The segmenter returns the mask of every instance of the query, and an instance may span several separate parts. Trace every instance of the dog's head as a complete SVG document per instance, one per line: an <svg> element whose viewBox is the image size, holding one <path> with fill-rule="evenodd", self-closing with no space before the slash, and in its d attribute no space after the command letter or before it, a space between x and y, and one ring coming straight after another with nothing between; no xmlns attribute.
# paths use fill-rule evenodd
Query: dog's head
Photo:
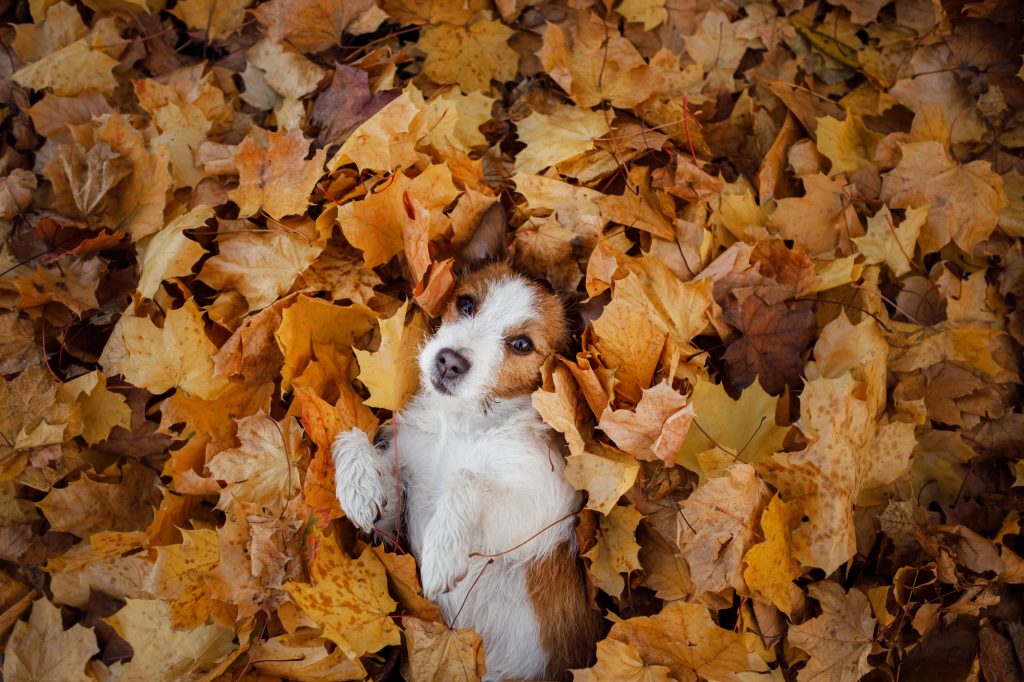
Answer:
<svg viewBox="0 0 1024 682"><path fill-rule="evenodd" d="M419 361L424 390L461 403L485 403L491 400L528 394L539 385L541 367L548 356L561 350L567 341L566 315L561 299L538 282L518 272L504 259L505 233L504 213L490 211L463 252L463 270L456 288L443 314L441 326L420 352Z"/></svg>

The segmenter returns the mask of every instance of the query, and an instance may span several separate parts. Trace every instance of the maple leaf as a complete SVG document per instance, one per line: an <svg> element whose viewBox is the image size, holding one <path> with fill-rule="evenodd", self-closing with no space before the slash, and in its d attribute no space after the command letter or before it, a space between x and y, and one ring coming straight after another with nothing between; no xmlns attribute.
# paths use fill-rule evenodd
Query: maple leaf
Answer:
<svg viewBox="0 0 1024 682"><path fill-rule="evenodd" d="M890 349L879 325L872 319L867 317L856 325L851 324L844 310L837 317L823 328L814 347L814 360L806 364L805 371L806 378L813 380L822 377L837 378L848 371L852 371L853 377L865 385L867 392L867 404L873 414L884 408L886 399L886 379L887 359Z"/></svg>
<svg viewBox="0 0 1024 682"><path fill-rule="evenodd" d="M607 98L615 107L632 108L660 89L662 83L650 73L651 69L633 45L619 33L618 27L610 27L594 13L580 11L577 22L568 22L565 28L560 24L549 23L543 35L543 47L536 53L547 72L573 99L581 107L594 107Z"/></svg>
<svg viewBox="0 0 1024 682"><path fill-rule="evenodd" d="M933 141L900 144L903 156L898 166L883 177L881 198L894 208L915 208L928 207L928 213L918 241L925 253L935 252L951 241L969 253L995 229L1000 211L1008 204L1001 177L993 172L988 161L974 161L967 164L961 164L952 159L940 143Z"/></svg>
<svg viewBox="0 0 1024 682"><path fill-rule="evenodd" d="M4 651L3 677L12 682L29 682L35 680L61 679L70 682L88 682L92 678L84 672L87 661L99 652L94 632L76 623L67 630L63 628L60 610L44 597L33 602L31 615L27 622L18 621L14 625Z"/></svg>
<svg viewBox="0 0 1024 682"><path fill-rule="evenodd" d="M226 380L214 376L212 358L217 349L206 335L202 316L194 300L190 299L181 307L168 311L162 328L156 326L149 318L123 315L115 327L99 361L108 374L122 374L129 382L158 394L176 386L201 398L213 398L226 388Z"/></svg>
<svg viewBox="0 0 1024 682"><path fill-rule="evenodd" d="M52 301L60 302L80 317L84 312L100 307L95 293L106 267L99 258L73 258L60 266L54 265L48 266L38 265L32 273L15 279L12 283L20 295L18 308L27 309L43 305Z"/></svg>
<svg viewBox="0 0 1024 682"><path fill-rule="evenodd" d="M555 109L552 113L531 112L529 116L517 122L517 136L527 147L516 155L514 171L525 173L536 173L559 162L581 154L593 148L595 140L609 132L609 121L602 112L564 105Z"/></svg>
<svg viewBox="0 0 1024 682"><path fill-rule="evenodd" d="M140 257L140 277L137 289L141 295L150 299L156 294L161 282L176 277L182 277L190 274L194 265L206 251L201 245L184 234L185 230L193 229L203 226L214 214L213 209L207 206L199 206L169 222L162 230L139 245Z"/></svg>
<svg viewBox="0 0 1024 682"><path fill-rule="evenodd" d="M791 628L788 637L789 643L803 649L812 655L809 662L798 674L798 681L819 679L825 675L838 682L853 682L861 678L872 669L866 660L874 645L875 618L871 616L871 606L863 593L854 586L847 594L838 583L823 581L809 585L809 594L820 602L822 615Z"/></svg>
<svg viewBox="0 0 1024 682"><path fill-rule="evenodd" d="M156 549L156 559L145 583L146 591L168 600L171 624L176 630L189 630L203 625L212 612L211 592L206 582L206 574L218 565L220 558L217 533L209 529L190 530L181 529L182 543L162 546Z"/></svg>
<svg viewBox="0 0 1024 682"><path fill-rule="evenodd" d="M298 376L315 356L315 348L320 345L331 347L343 352L351 348L355 340L370 332L376 315L372 310L362 305L336 306L321 299L314 299L300 295L294 304L283 311L280 324L274 335L281 352L284 356L284 366L281 371L282 388L288 390L294 377Z"/></svg>
<svg viewBox="0 0 1024 682"><path fill-rule="evenodd" d="M417 45L427 56L424 66L424 73L437 83L456 83L465 91L489 91L491 79L501 82L514 80L517 72L518 54L507 44L514 31L499 21L481 19L464 27L447 23L431 26L425 29Z"/></svg>
<svg viewBox="0 0 1024 682"><path fill-rule="evenodd" d="M804 309L795 310L782 303L768 306L759 296L752 295L745 298L736 308L727 311L722 318L741 332L742 336L730 344L723 358L728 369L728 375L733 384L742 387L748 386L756 378L769 394L780 394L786 386L797 384L802 368L802 353L814 336L816 325L813 313Z"/></svg>
<svg viewBox="0 0 1024 682"><path fill-rule="evenodd" d="M452 629L440 623L412 618L404 627L408 657L403 668L403 677L411 682L477 682L486 671L482 638L472 628Z"/></svg>
<svg viewBox="0 0 1024 682"><path fill-rule="evenodd" d="M427 157L416 149L419 139L428 132L424 112L426 107L422 94L412 85L405 88L400 95L382 107L352 132L328 164L328 170L333 172L346 163L354 163L362 170L394 171L401 167L414 167L423 163Z"/></svg>
<svg viewBox="0 0 1024 682"><path fill-rule="evenodd" d="M769 395L757 384L744 389L738 400L733 400L727 393L724 386L706 381L697 381L690 399L695 412L694 420L698 426L688 430L678 455L678 463L698 473L707 473L704 467L712 458L722 460L754 463L772 455L782 447L783 439L788 428L776 425L775 419L777 399Z"/></svg>
<svg viewBox="0 0 1024 682"><path fill-rule="evenodd" d="M334 646L330 652L325 645L329 642L318 636L301 633L293 635L286 634L270 638L261 643L258 653L254 656L253 667L262 673L268 675L311 682L332 682L365 680L366 672L358 659L353 659Z"/></svg>
<svg viewBox="0 0 1024 682"><path fill-rule="evenodd" d="M804 573L792 556L792 523L794 519L793 508L776 495L771 500L765 509L760 521L764 540L751 546L743 557L743 580L754 595L771 603L789 615L798 604L797 597L803 595L793 581Z"/></svg>
<svg viewBox="0 0 1024 682"><path fill-rule="evenodd" d="M703 606L693 603L674 602L667 604L657 615L633 618L614 624L607 638L631 645L645 665L666 667L678 682L695 682L700 678L731 682L741 680L737 673L748 670L746 650L739 635L718 627Z"/></svg>
<svg viewBox="0 0 1024 682"><path fill-rule="evenodd" d="M266 231L226 233L218 237L218 254L205 261L198 278L221 291L237 291L243 295L251 310L259 310L269 305L291 289L293 283L314 261L323 250L323 246L312 241L307 236L296 230L266 230Z"/></svg>
<svg viewBox="0 0 1024 682"><path fill-rule="evenodd" d="M400 643L399 631L389 616L396 604L388 594L384 567L369 548L364 549L358 559L350 559L338 546L335 538L320 536L316 545L318 549L310 565L310 583L289 582L284 586L295 601L324 631L324 635L350 656L359 656L377 651L383 647Z"/></svg>
<svg viewBox="0 0 1024 682"><path fill-rule="evenodd" d="M134 653L130 662L116 666L117 671L130 679L136 676L150 678L155 675L165 679L185 677L191 673L208 671L238 647L233 643L234 629L215 624L204 624L188 630L173 630L170 624L169 605L161 600L128 599L125 605L115 614L103 620L131 645Z"/></svg>
<svg viewBox="0 0 1024 682"><path fill-rule="evenodd" d="M239 174L239 187L229 193L229 198L239 206L240 216L250 216L262 209L273 218L280 219L285 216L305 213L308 202L308 198L321 175L326 154L325 150L318 150L309 161L304 160L310 145L299 130L269 132L267 148L262 148L250 135L239 145L235 160Z"/></svg>
<svg viewBox="0 0 1024 682"><path fill-rule="evenodd" d="M922 228L927 218L928 207L912 208L907 210L905 219L896 227L888 206L883 206L876 214L868 219L868 227L866 235L852 239L859 252L864 255L868 263L885 263L896 277L902 276L911 270L915 248Z"/></svg>
<svg viewBox="0 0 1024 682"><path fill-rule="evenodd" d="M639 459L646 461L663 460L667 466L674 466L678 450L685 438L694 416L694 407L687 399L678 393L665 381L651 388L645 389L635 411L617 410L607 407L601 417L598 425L620 448Z"/></svg>
<svg viewBox="0 0 1024 682"><path fill-rule="evenodd" d="M848 372L835 379L823 378L806 382L801 399L801 419L796 425L810 442L805 450L791 453L781 453L760 463L758 470L790 500L794 502L808 520L793 532L794 555L803 565L821 567L828 575L857 552L853 522L853 508L864 495L874 488L892 482L907 472L915 440L913 425L899 422L876 424L870 406L855 393L857 384Z"/></svg>
<svg viewBox="0 0 1024 682"><path fill-rule="evenodd" d="M226 510L232 509L240 502L252 503L274 514L281 513L288 501L299 491L299 478L295 463L302 458L301 431L292 419L280 424L266 415L259 413L237 420L239 447L220 451L207 465L212 477L228 484L221 492L218 508Z"/></svg>
<svg viewBox="0 0 1024 682"><path fill-rule="evenodd" d="M605 515L609 514L623 494L633 486L639 471L639 463L626 454L607 447L597 448L592 443L589 448L599 450L599 454L587 451L570 455L566 460L564 478L578 490L585 490L589 493L585 508L593 509Z"/></svg>
<svg viewBox="0 0 1024 682"><path fill-rule="evenodd" d="M359 0L355 2L345 2L341 0L273 0L261 4L253 11L254 17L268 27L268 34L274 41L290 44L301 52L318 52L339 44L343 31L355 35L371 33L377 29L386 16L371 0Z"/></svg>
<svg viewBox="0 0 1024 682"><path fill-rule="evenodd" d="M414 197L424 211L438 212L452 201L458 192L451 180L451 174L444 164L435 164L428 167L413 179L401 172L386 180L360 201L349 202L339 208L337 219L349 243L363 251L364 265L368 268L383 264L405 247L405 226L410 221L405 202L406 197ZM437 236L427 233L428 238Z"/></svg>
<svg viewBox="0 0 1024 682"><path fill-rule="evenodd" d="M816 131L818 150L831 161L830 178L842 173L851 173L862 167L872 166L875 155L875 148L880 136L867 128L859 116L849 114L842 122L830 116L818 118Z"/></svg>
<svg viewBox="0 0 1024 682"><path fill-rule="evenodd" d="M680 506L682 520L678 526L678 542L690 570L690 577L698 593L712 593L704 597L714 603L716 595L721 595L730 588L742 594L748 592L743 579L742 558L756 540L755 532L756 522L769 497L767 488L749 464L737 463L729 468L725 476L710 479L698 487Z"/></svg>
<svg viewBox="0 0 1024 682"><path fill-rule="evenodd" d="M396 411L400 410L408 399L420 387L419 367L416 361L420 346L430 331L421 312L417 310L407 316L410 301L406 301L390 318L378 320L381 336L381 344L377 351L372 352L355 349L360 368L358 379L368 388L370 394L365 403L371 406Z"/></svg>
<svg viewBox="0 0 1024 682"><path fill-rule="evenodd" d="M644 663L636 649L626 643L611 639L605 639L597 644L597 662L592 668L581 670L573 670L573 682L597 682L613 679L623 682L671 682L670 668L660 665L649 665Z"/></svg>
<svg viewBox="0 0 1024 682"><path fill-rule="evenodd" d="M365 71L345 64L337 64L329 87L316 98L309 115L310 122L319 127L318 142L327 147L329 143L344 143L351 133L388 103L401 94L396 90L381 92L372 92L369 87L369 77Z"/></svg>
<svg viewBox="0 0 1024 682"><path fill-rule="evenodd" d="M0 180L0 217L7 219L12 218L32 203L34 192L37 186L37 181L34 173L21 169L13 169L8 176Z"/></svg>
<svg viewBox="0 0 1024 682"><path fill-rule="evenodd" d="M205 31L208 39L212 41L229 36L241 28L245 19L245 14L244 10L250 6L252 0L181 0L170 11L188 26L191 30Z"/></svg>
<svg viewBox="0 0 1024 682"><path fill-rule="evenodd" d="M639 547L636 542L636 529L642 515L633 506L614 506L607 515L601 517L597 533L597 542L593 548L583 555L591 561L589 572L596 586L614 597L621 595L625 585L622 575L641 568L638 557Z"/></svg>
<svg viewBox="0 0 1024 682"><path fill-rule="evenodd" d="M108 530L121 531L143 529L152 517L152 507L156 504L159 494L153 472L143 466L132 463L124 467L123 481L106 483L83 477L63 488L53 489L38 505L53 528L85 538L96 532ZM80 514L82 509L93 510L89 515Z"/></svg>
<svg viewBox="0 0 1024 682"><path fill-rule="evenodd" d="M820 257L831 256L837 247L848 254L849 239L864 234L860 219L852 203L847 186L842 178L831 179L820 173L802 177L806 192L803 197L779 199L776 211L770 216L770 224L784 239L792 239L805 248L810 255Z"/></svg>
<svg viewBox="0 0 1024 682"><path fill-rule="evenodd" d="M583 409L583 401L576 383L567 369L560 365L545 365L543 385L533 393L531 398L533 406L541 417L550 427L563 434L572 455L582 455L586 446L584 435L587 431L584 426L586 419Z"/></svg>
<svg viewBox="0 0 1024 682"><path fill-rule="evenodd" d="M107 202L103 216L110 226L127 232L135 242L165 227L164 212L172 179L168 169L168 152L163 146L151 151L143 133L133 127L127 116L115 113L98 125L93 134L97 143L107 143L111 149L132 165L132 173L119 184L116 200Z"/></svg>

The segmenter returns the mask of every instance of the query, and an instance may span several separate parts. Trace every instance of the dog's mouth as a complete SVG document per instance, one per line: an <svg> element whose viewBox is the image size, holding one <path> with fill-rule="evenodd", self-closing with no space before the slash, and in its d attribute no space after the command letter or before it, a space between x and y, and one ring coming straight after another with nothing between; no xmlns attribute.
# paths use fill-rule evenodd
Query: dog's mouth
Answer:
<svg viewBox="0 0 1024 682"><path fill-rule="evenodd" d="M446 376L435 370L430 377L431 384L438 393L447 396L455 396L457 386L461 381L461 377L456 377Z"/></svg>

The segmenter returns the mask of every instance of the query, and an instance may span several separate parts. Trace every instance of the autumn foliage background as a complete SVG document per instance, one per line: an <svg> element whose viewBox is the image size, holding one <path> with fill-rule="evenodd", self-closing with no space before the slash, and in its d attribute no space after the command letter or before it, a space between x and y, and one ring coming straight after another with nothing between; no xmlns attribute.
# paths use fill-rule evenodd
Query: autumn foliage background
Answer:
<svg viewBox="0 0 1024 682"><path fill-rule="evenodd" d="M416 388L415 351L454 284L451 259L495 200L508 209L513 260L574 300L585 323L570 355L550 361L533 404L568 443L568 480L587 495L578 528L594 600L611 627L595 666L576 680L1019 680L1024 655L1020 347L1024 339L1024 176L1023 6L1013 0L674 1L396 0L84 0L3 2L0 301L0 616L4 680L476 679L484 665L478 636L444 628L436 607L419 596L413 558L360 539L334 502L329 443L339 428L375 429Z"/></svg>

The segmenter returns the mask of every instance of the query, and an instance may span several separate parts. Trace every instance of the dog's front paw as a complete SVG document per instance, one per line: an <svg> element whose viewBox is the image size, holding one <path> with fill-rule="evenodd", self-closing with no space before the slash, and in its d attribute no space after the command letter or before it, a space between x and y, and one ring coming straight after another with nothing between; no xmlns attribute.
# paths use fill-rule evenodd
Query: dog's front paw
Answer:
<svg viewBox="0 0 1024 682"><path fill-rule="evenodd" d="M331 447L335 466L336 495L345 514L357 527L365 532L371 532L385 504L385 495L375 449L365 432L357 428L339 433Z"/></svg>
<svg viewBox="0 0 1024 682"><path fill-rule="evenodd" d="M438 528L428 529L420 559L420 572L424 596L432 601L436 601L439 596L452 590L467 574L469 567L469 553L453 538Z"/></svg>

